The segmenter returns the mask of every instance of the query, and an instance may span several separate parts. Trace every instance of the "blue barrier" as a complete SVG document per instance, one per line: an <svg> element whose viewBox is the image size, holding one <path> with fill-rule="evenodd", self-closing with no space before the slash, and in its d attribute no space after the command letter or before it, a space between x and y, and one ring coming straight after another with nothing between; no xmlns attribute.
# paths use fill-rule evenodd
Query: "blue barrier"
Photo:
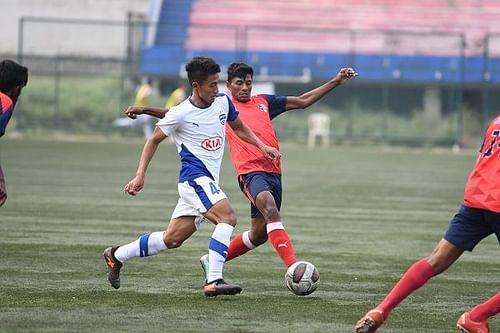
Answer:
<svg viewBox="0 0 500 333"><path fill-rule="evenodd" d="M223 66L235 61L241 61L246 62L253 66L256 74L265 73L270 76L287 78L300 77L306 72L314 79L328 79L335 75L340 67L352 66L360 73L358 81L387 81L412 83L460 84L463 78L465 84L477 84L483 82L483 70L488 67L489 73L489 82L496 84L500 83L500 58L490 58L486 60L482 57L439 56L417 55L342 54L297 53L242 51L192 50L181 47L158 46L142 50L140 69L147 74L154 75L177 76L182 68L182 64L192 56L202 55L212 57Z"/></svg>

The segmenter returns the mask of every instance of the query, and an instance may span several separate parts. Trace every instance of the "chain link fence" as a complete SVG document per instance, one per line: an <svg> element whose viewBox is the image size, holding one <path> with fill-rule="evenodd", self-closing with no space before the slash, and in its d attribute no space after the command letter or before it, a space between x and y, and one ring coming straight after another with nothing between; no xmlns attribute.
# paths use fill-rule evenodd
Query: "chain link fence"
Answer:
<svg viewBox="0 0 500 333"><path fill-rule="evenodd" d="M496 59L500 57L500 35L492 34L485 37L484 54L479 61L481 82L467 83L466 76L467 59L462 34L383 31L352 31L297 29L292 36L302 42L302 49L292 49L289 30L281 28L211 26L193 25L187 31L187 35L163 46L164 52L148 52L148 47L158 42L154 37L165 31L176 31L176 21L167 26L154 24L130 17L127 21L107 21L24 18L20 21L18 59L30 68L30 82L15 113L14 125L18 131L57 130L70 132L109 133L116 131L112 123L133 100L139 79L146 75L155 79L157 91L156 106L162 106L171 87L183 72L183 63L196 54L212 56L225 68L231 61L245 61L256 69L255 82L274 82L276 94L296 95L313 88L336 74L340 67L352 66L361 74L358 78L324 98L307 112L328 112L332 120L331 138L335 141L404 143L417 145L467 143L469 138L481 136L482 128L499 110L497 69ZM282 139L304 144L307 140L307 113L299 110L276 120L276 127ZM219 45L194 38L200 33L218 35ZM259 52L263 40L283 41L272 45L276 52ZM154 66L173 68L168 75L149 72ZM331 60L332 52L343 55ZM417 61L432 56L434 61Z"/></svg>

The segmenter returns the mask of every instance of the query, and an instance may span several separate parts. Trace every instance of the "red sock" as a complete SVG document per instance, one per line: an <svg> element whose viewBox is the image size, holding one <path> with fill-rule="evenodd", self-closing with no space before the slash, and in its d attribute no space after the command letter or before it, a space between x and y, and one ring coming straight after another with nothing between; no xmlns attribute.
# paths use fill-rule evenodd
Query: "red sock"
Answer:
<svg viewBox="0 0 500 333"><path fill-rule="evenodd" d="M487 321L488 318L496 314L500 313L500 293L497 294L485 302L474 307L470 312L470 319L476 322L482 322Z"/></svg>
<svg viewBox="0 0 500 333"><path fill-rule="evenodd" d="M421 259L413 264L405 273L382 302L377 308L383 312L385 320L389 315L389 314L396 306L413 292L425 284L434 274L432 267L426 259Z"/></svg>
<svg viewBox="0 0 500 333"><path fill-rule="evenodd" d="M274 248L277 252L284 264L288 267L297 261L294 251L292 243L288 235L281 222L273 222L266 225L268 236Z"/></svg>
<svg viewBox="0 0 500 333"><path fill-rule="evenodd" d="M226 258L226 262L244 254L245 253L256 247L250 241L248 237L248 231L245 232L237 235L236 235L231 241L228 248L228 253Z"/></svg>

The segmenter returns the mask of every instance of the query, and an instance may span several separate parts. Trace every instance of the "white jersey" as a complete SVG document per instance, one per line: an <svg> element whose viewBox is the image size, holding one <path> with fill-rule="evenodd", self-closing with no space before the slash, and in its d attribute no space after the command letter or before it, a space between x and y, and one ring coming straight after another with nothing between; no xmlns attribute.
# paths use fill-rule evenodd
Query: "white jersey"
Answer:
<svg viewBox="0 0 500 333"><path fill-rule="evenodd" d="M179 182L191 181L202 176L206 176L218 183L221 164L224 152L225 138L225 127L226 121L234 121L238 116L238 112L235 108L229 97L223 94L218 94L213 103L205 108L200 108L194 105L189 98L169 110L164 117L160 120L156 124L165 134L173 139L180 157L181 163Z"/></svg>

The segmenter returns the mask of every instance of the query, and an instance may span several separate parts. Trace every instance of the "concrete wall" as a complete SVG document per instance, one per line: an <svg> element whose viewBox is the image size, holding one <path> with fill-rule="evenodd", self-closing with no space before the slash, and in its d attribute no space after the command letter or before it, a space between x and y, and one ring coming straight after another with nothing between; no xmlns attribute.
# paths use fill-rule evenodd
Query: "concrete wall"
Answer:
<svg viewBox="0 0 500 333"><path fill-rule="evenodd" d="M125 54L127 35L125 25L116 24L117 21L126 21L128 12L133 12L135 16L147 17L149 6L149 0L1 0L0 5L2 20L0 20L0 29L3 33L0 45L0 54L7 54L16 55L18 50L19 23L20 17L52 18L70 20L62 22L39 22L28 18L24 20L22 39L23 54L51 56L79 55L103 57L121 57ZM81 20L102 20L101 24L85 24L73 21L74 19ZM113 21L115 24L105 24L106 21Z"/></svg>

